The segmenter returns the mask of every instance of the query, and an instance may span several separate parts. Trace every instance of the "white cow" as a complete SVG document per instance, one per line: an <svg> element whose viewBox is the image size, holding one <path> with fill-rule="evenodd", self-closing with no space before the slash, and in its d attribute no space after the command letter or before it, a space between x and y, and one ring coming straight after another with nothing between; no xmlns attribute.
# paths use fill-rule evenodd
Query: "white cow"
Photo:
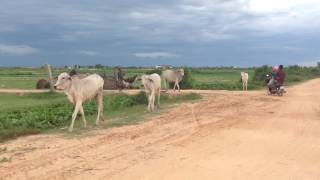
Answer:
<svg viewBox="0 0 320 180"><path fill-rule="evenodd" d="M179 69L177 70L166 70L162 72L162 75L164 79L165 83L164 82L165 88L166 90L167 88L166 89L167 82L173 82L175 83L174 86L173 90L175 91L176 86L180 92L180 88L179 84L182 80L184 75L184 69Z"/></svg>
<svg viewBox="0 0 320 180"><path fill-rule="evenodd" d="M84 125L86 128L86 121L83 108L82 103L93 98L96 98L98 105L98 113L96 121L96 125L100 124L99 123L100 117L102 118L103 114L103 88L104 80L100 76L96 74L88 75L87 77L81 78L75 76L71 76L67 73L64 72L59 75L56 83L53 87L58 90L63 90L67 96L70 102L75 106L70 127L69 126L69 131L72 132L75 120L79 111L81 113Z"/></svg>
<svg viewBox="0 0 320 180"><path fill-rule="evenodd" d="M161 78L158 74L154 73L150 75L142 75L141 78L143 84L146 92L148 96L148 111L153 111L154 109L155 99L157 95L158 98L157 103L157 107L161 106L160 105L160 98L161 82Z"/></svg>
<svg viewBox="0 0 320 180"><path fill-rule="evenodd" d="M248 73L244 72L241 72L241 79L243 87L244 88L242 89L247 91L248 81L249 77Z"/></svg>

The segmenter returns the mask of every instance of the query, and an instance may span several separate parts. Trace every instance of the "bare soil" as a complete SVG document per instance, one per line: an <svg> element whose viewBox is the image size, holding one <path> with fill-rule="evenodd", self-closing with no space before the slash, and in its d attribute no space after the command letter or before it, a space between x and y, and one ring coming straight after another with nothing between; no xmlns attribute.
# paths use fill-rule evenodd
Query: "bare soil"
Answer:
<svg viewBox="0 0 320 180"><path fill-rule="evenodd" d="M265 91L236 92L222 91L198 91L205 96L201 101L194 103L184 103L148 121L138 125L94 131L94 135L85 137L67 137L63 135L37 135L24 137L0 144L0 157L9 157L12 161L0 163L0 179L14 179L18 180L29 179L42 179L46 180L57 179L121 179L126 180L145 179L160 180L164 179L181 180L231 179L244 180L252 179L267 180L274 179L307 180L320 179L320 78L289 88L284 97L268 96Z"/></svg>

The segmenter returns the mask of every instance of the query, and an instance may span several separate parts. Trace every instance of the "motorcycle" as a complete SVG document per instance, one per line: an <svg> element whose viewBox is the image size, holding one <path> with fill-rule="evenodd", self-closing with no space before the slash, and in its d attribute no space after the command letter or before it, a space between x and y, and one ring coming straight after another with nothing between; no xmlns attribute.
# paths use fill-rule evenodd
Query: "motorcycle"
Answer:
<svg viewBox="0 0 320 180"><path fill-rule="evenodd" d="M283 85L279 85L272 75L267 73L265 82L267 83L268 93L269 95L273 95L277 94L279 96L283 96L284 93L286 93L286 91Z"/></svg>

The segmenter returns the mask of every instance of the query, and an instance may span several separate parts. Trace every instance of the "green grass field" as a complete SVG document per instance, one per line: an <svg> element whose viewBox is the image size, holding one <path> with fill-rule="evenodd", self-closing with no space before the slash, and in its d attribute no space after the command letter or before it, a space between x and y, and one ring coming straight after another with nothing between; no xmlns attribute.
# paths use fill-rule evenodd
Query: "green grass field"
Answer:
<svg viewBox="0 0 320 180"><path fill-rule="evenodd" d="M249 75L252 76L254 71L253 69L242 69L214 68L193 68L190 70L193 80L193 86L197 89L241 89L241 83L239 82L240 76L240 72L243 71L249 72ZM11 89L35 89L36 83L40 78L48 79L46 69L40 68L0 68L0 88ZM80 73L105 73L110 76L114 75L114 68L96 69L92 69L84 68L77 71ZM141 75L151 70L150 69L142 68L125 68L126 78L135 75ZM62 72L67 72L71 70L66 69L53 69L53 76L56 77Z"/></svg>
<svg viewBox="0 0 320 180"><path fill-rule="evenodd" d="M246 69L236 68L188 68L188 69L192 79L191 85L193 89L205 89L228 90L242 90L242 85L240 81L240 71L249 72L249 90L261 89L265 85L262 79L257 80L256 76L263 76L271 70L270 66L266 68L250 68ZM46 69L42 68L0 68L0 88L7 89L35 89L36 83L40 78L48 79ZM294 83L302 82L309 79L320 77L320 68L304 68L296 66L292 66L287 68L286 67L287 77L286 85ZM115 68L92 69L84 68L76 70L80 73L105 73L109 76L114 76ZM130 77L134 75L141 75L151 71L153 69L143 68L124 68L125 77ZM68 72L71 70L65 69L59 69L53 68L53 76L56 77L62 72ZM141 83L135 83L135 87L140 87ZM260 73L255 73L257 69L263 69L263 71L257 71ZM157 71L161 73L161 70Z"/></svg>
<svg viewBox="0 0 320 180"><path fill-rule="evenodd" d="M36 86L36 82L40 79L48 79L48 77L46 69L42 68L0 68L0 88L9 89L35 89ZM76 71L79 73L105 73L110 76L114 76L114 69L112 68L98 69L93 69L83 68ZM126 76L132 76L136 74L139 75L143 74L150 69L139 69L133 68L131 69L126 69ZM57 69L53 68L52 73L53 73L53 77L57 77L60 73L64 72L68 72L71 70L67 69Z"/></svg>
<svg viewBox="0 0 320 180"><path fill-rule="evenodd" d="M254 73L254 69L243 69L223 68L198 68L194 69L191 69L191 73L194 80L193 87L195 89L208 89L229 90L241 90L242 88L242 84L240 81L240 72L247 72L249 75L249 89L256 89L261 88L261 85L257 85L257 83L256 82L252 82L252 78Z"/></svg>

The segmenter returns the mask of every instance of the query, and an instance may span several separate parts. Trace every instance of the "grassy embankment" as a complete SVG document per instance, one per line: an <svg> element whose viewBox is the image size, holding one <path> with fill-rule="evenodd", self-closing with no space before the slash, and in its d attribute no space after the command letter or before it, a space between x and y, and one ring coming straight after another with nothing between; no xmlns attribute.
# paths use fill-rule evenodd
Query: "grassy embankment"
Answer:
<svg viewBox="0 0 320 180"><path fill-rule="evenodd" d="M20 95L12 94L0 94L0 107L1 111L0 116L0 141L28 134L34 134L44 132L61 131L66 132L71 120L71 116L73 109L72 105L66 99L65 95L57 93L42 93L40 94L28 94ZM106 121L102 122L101 126L95 127L94 122L96 115L96 104L94 101L85 103L84 107L89 126L88 129L95 128L107 128L138 123L146 119L143 116L158 113L147 113L146 109L147 99L144 93L140 93L136 95L128 95L122 94L106 95L104 98L104 108ZM162 95L161 100L162 107L160 111L165 109L170 104L199 99L201 95L193 94L187 94L174 97L170 97L167 95ZM81 132L82 126L82 122L78 117L75 128L75 132Z"/></svg>

